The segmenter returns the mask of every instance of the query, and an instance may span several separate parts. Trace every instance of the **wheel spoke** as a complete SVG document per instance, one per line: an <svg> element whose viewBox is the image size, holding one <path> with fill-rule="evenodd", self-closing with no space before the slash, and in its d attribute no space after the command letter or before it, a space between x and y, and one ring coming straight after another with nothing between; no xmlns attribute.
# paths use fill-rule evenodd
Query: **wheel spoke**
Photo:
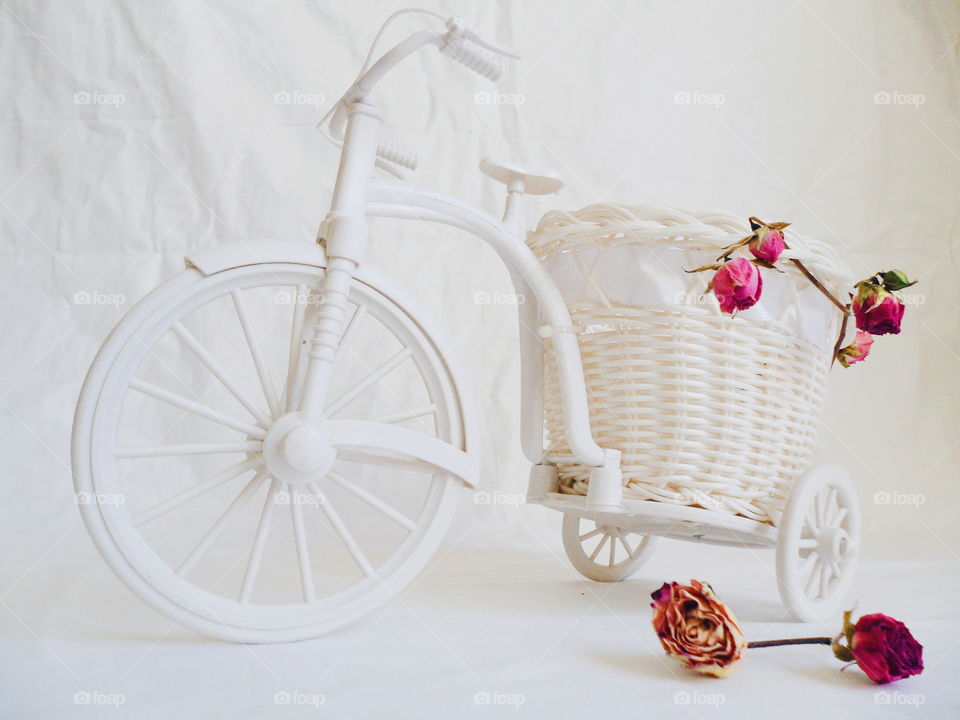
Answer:
<svg viewBox="0 0 960 720"><path fill-rule="evenodd" d="M271 526L271 520L276 504L276 496L280 489L281 485L280 481L274 478L271 483L261 511L258 525L251 549L242 583L238 601L242 604L249 602L256 581L266 542Z"/></svg>
<svg viewBox="0 0 960 720"><path fill-rule="evenodd" d="M260 344L254 333L241 291L235 288L231 293L238 319L251 354L271 414L275 417L279 416L281 412L279 401L261 350Z"/></svg>
<svg viewBox="0 0 960 720"><path fill-rule="evenodd" d="M297 288L297 293L294 297L293 310L293 319L290 325L290 355L287 361L287 381L283 391L284 405L284 411L289 412L295 408L300 399L300 362L303 351L303 320L307 310L307 300L309 300L309 288L302 283ZM303 302L299 302L302 297L307 299Z"/></svg>
<svg viewBox="0 0 960 720"><path fill-rule="evenodd" d="M611 535L609 543L609 552L608 567L612 568L615 564L616 550L617 545L613 535Z"/></svg>
<svg viewBox="0 0 960 720"><path fill-rule="evenodd" d="M133 377L128 384L130 388L164 402L204 418L239 431L256 438L264 438L265 432L262 427L243 422L176 393L171 392L153 384Z"/></svg>
<svg viewBox="0 0 960 720"><path fill-rule="evenodd" d="M821 488L816 494L814 498L814 510L815 520L819 529L825 526L825 499L824 494L827 488Z"/></svg>
<svg viewBox="0 0 960 720"><path fill-rule="evenodd" d="M247 503L253 496L260 485L262 480L266 475L266 471L261 469L234 499L194 548L186 557L176 571L178 576L184 577L188 574L230 521Z"/></svg>
<svg viewBox="0 0 960 720"><path fill-rule="evenodd" d="M832 518L835 513L836 487L830 486L827 490L826 498L824 502L823 523L825 527L832 527Z"/></svg>
<svg viewBox="0 0 960 720"><path fill-rule="evenodd" d="M801 538L799 541L799 550L810 549L815 548L818 544L816 539L812 538Z"/></svg>
<svg viewBox="0 0 960 720"><path fill-rule="evenodd" d="M292 522L303 595L304 603L313 603L316 597L308 547L303 519L302 507L295 499L295 493L291 492L290 502Z"/></svg>
<svg viewBox="0 0 960 720"><path fill-rule="evenodd" d="M409 348L403 348L369 374L365 378L343 393L334 401L326 407L324 412L327 417L331 417L341 410L364 391L371 386L410 356L412 352Z"/></svg>
<svg viewBox="0 0 960 720"><path fill-rule="evenodd" d="M632 549L621 531L617 528L617 535L622 545L628 554L628 558L632 558L636 551Z"/></svg>
<svg viewBox="0 0 960 720"><path fill-rule="evenodd" d="M357 331L361 321L367 311L366 305L357 305L354 312L341 335L338 345L337 351L338 357L342 354L344 350L349 344L352 338Z"/></svg>
<svg viewBox="0 0 960 720"><path fill-rule="evenodd" d="M840 527L843 521L846 517L848 513L847 507L840 507L831 521L831 525L834 527Z"/></svg>
<svg viewBox="0 0 960 720"><path fill-rule="evenodd" d="M579 536L579 541L583 542L602 533L604 531L599 527L595 527L593 530Z"/></svg>
<svg viewBox="0 0 960 720"><path fill-rule="evenodd" d="M798 573L797 577L802 581L809 580L809 573L811 572L811 568L816 564L817 554L813 552L804 557L798 569Z"/></svg>
<svg viewBox="0 0 960 720"><path fill-rule="evenodd" d="M134 516L132 522L133 527L138 527L225 483L238 477L263 462L258 458L246 460L223 470L204 481L181 492Z"/></svg>
<svg viewBox="0 0 960 720"><path fill-rule="evenodd" d="M429 415L435 413L437 408L435 404L430 404L408 410L398 411L394 413L379 417L373 422L382 423L395 423Z"/></svg>
<svg viewBox="0 0 960 720"><path fill-rule="evenodd" d="M364 554L340 516L320 488L313 482L309 482L308 486L318 499L318 503L339 537L355 560L357 564L366 576L373 576L375 571Z"/></svg>
<svg viewBox="0 0 960 720"><path fill-rule="evenodd" d="M219 443L199 443L116 447L114 451L114 456L119 459L178 456L187 455L235 453L258 452L262 447L262 443L258 441L247 441L243 442Z"/></svg>
<svg viewBox="0 0 960 720"><path fill-rule="evenodd" d="M819 589L821 575L820 571L821 563L818 557L815 562L805 585L805 594L809 597L815 597L820 594L814 591Z"/></svg>
<svg viewBox="0 0 960 720"><path fill-rule="evenodd" d="M604 534L598 544L589 557L589 560L592 562L596 560L602 549L610 538L609 534Z"/></svg>
<svg viewBox="0 0 960 720"><path fill-rule="evenodd" d="M336 472L330 471L326 477L342 488L411 532L416 529L416 523L412 520L384 502L364 489L350 482Z"/></svg>
<svg viewBox="0 0 960 720"><path fill-rule="evenodd" d="M305 284L300 284L297 288L294 306L294 313L291 328L290 348L287 377L283 396L285 409L288 412L294 409L299 399L299 387L300 363L303 345L302 338L305 314L307 302L300 302L300 298L305 296L309 300L309 290Z"/></svg>
<svg viewBox="0 0 960 720"><path fill-rule="evenodd" d="M260 425L266 427L270 425L270 420L249 398L242 390L226 373L209 353L186 328L183 324L178 321L173 323L171 329L237 400L242 405L255 417Z"/></svg>
<svg viewBox="0 0 960 720"><path fill-rule="evenodd" d="M813 508L809 508L804 516L804 523L814 534L819 530L819 526L817 522L815 517Z"/></svg>
<svg viewBox="0 0 960 720"><path fill-rule="evenodd" d="M832 575L829 563L823 562L822 561L820 571L820 580L819 597L825 597L829 590L830 582Z"/></svg>

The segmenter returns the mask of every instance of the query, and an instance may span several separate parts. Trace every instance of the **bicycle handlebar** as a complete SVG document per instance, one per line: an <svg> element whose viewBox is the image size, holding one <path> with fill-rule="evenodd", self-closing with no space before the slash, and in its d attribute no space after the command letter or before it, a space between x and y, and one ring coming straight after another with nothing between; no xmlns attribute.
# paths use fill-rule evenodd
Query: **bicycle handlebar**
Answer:
<svg viewBox="0 0 960 720"><path fill-rule="evenodd" d="M493 53L519 59L519 55L513 49L485 38L467 26L461 18L453 17L446 21L446 32L422 30L415 33L398 44L382 56L368 69L363 71L351 87L335 105L328 125L330 134L335 143L342 142L346 115L346 100L366 96L387 73L408 56L427 45L436 45L440 52L491 81L497 81L502 74L502 62ZM378 166L394 174L399 175L394 165L414 171L418 164L418 155L395 144L381 142L377 150Z"/></svg>

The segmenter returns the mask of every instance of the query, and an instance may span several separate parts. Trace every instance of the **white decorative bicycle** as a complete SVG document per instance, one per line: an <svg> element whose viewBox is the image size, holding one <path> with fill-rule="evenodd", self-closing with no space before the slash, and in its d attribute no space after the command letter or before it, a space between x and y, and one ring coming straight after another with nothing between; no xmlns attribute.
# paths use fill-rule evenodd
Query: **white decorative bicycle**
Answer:
<svg viewBox="0 0 960 720"><path fill-rule="evenodd" d="M778 576L784 602L803 620L835 611L849 584L860 531L856 499L847 476L825 465L775 481L752 480L734 507L713 507L700 496L670 498L632 495L621 465L621 450L598 445L597 396L582 356L583 321L526 237L522 223L524 194L552 194L563 186L556 174L484 159L481 170L507 187L503 219L453 198L416 188L402 179L417 164L415 155L380 141L382 114L373 97L374 86L400 61L427 45L494 81L502 70L496 55L517 56L453 18L442 29L418 31L365 67L329 115L329 132L343 148L332 204L316 243L254 242L221 246L189 256L186 270L152 291L125 316L101 347L86 378L76 411L72 455L76 489L88 531L111 568L139 597L172 619L217 638L245 642L293 641L320 635L368 613L410 583L440 544L463 487L477 484L476 438L466 382L430 316L407 290L364 260L370 216L437 222L465 230L491 245L509 268L517 291L528 299L520 307L523 448L532 464L529 499L563 511L563 543L575 567L590 579L622 580L645 560L657 535L742 546L777 547ZM719 216L655 221L633 214L634 228L676 226L719 242L737 231ZM235 560L224 567L214 546L234 549ZM549 448L544 443L544 415L554 417ZM223 496L219 514L210 521L211 498ZM373 179L375 166L395 176L396 180ZM722 467L728 448L706 459ZM350 351L351 343L365 348L362 357Z"/></svg>

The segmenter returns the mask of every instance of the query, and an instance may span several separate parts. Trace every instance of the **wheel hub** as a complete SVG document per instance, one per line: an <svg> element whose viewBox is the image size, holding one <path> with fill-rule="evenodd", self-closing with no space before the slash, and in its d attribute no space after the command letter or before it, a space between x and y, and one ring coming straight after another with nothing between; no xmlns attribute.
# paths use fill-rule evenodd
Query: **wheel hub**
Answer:
<svg viewBox="0 0 960 720"><path fill-rule="evenodd" d="M330 469L336 460L337 456L336 450L330 441L329 436L321 423L307 421L297 412L284 415L277 419L269 429L263 441L263 459L269 474L286 483L302 484L322 478Z"/></svg>
<svg viewBox="0 0 960 720"><path fill-rule="evenodd" d="M848 533L842 528L837 527L833 528L825 528L817 536L817 555L828 562L837 562L846 559L852 549L850 539Z"/></svg>

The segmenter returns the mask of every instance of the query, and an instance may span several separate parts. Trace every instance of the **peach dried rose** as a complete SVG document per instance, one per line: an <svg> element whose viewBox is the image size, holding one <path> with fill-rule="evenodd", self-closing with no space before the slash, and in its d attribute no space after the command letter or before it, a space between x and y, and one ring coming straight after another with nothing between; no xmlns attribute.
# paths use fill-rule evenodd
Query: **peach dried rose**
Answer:
<svg viewBox="0 0 960 720"><path fill-rule="evenodd" d="M666 583L652 595L653 626L665 651L681 660L688 669L722 678L733 670L746 652L746 643L737 619L729 608L720 601L709 584L691 579L689 587L674 582Z"/></svg>

